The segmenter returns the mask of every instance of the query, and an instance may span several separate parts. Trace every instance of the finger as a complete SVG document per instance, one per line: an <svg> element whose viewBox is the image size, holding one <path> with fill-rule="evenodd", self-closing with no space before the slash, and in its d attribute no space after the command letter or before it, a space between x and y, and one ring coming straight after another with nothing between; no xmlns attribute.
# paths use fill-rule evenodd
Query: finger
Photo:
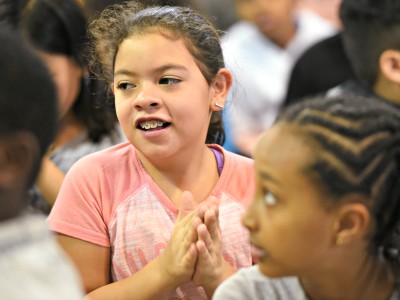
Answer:
<svg viewBox="0 0 400 300"><path fill-rule="evenodd" d="M207 228L205 225L206 224L200 224L197 228L198 241L202 241L207 249L208 249L208 252L212 252L214 248L213 243L213 241Z"/></svg>
<svg viewBox="0 0 400 300"><path fill-rule="evenodd" d="M175 228L180 228L191 227L191 223L197 218L199 218L198 215L198 209L195 209L180 219L177 218L176 225L175 223Z"/></svg>
<svg viewBox="0 0 400 300"><path fill-rule="evenodd" d="M187 253L187 259L193 266L196 263L198 255L197 246L196 248L196 243L192 243L189 248L188 252Z"/></svg>
<svg viewBox="0 0 400 300"><path fill-rule="evenodd" d="M199 259L203 261L209 257L208 252L208 250L204 242L205 241L199 240L196 242L196 246Z"/></svg>
<svg viewBox="0 0 400 300"><path fill-rule="evenodd" d="M182 261L185 274L186 273L188 273L189 277L190 279L191 277L192 279L195 268L197 260L198 254L196 246L196 243L192 243L185 253L184 254L181 261Z"/></svg>
<svg viewBox="0 0 400 300"><path fill-rule="evenodd" d="M221 230L219 226L218 209L214 207L214 208L208 210L205 215L204 218L204 223L207 227L209 234L210 232L211 237L214 241L220 239L220 234Z"/></svg>
<svg viewBox="0 0 400 300"><path fill-rule="evenodd" d="M211 196L204 202L207 203L209 207L215 206L217 207L219 206L219 202L220 202L218 198L214 196Z"/></svg>
<svg viewBox="0 0 400 300"><path fill-rule="evenodd" d="M184 238L185 244L190 244L196 242L198 239L198 235L197 228L201 223L202 225L202 220L198 217L196 216L192 221L190 225L188 227L187 225L186 231L184 234Z"/></svg>
<svg viewBox="0 0 400 300"><path fill-rule="evenodd" d="M219 202L219 201L216 197L212 196L211 196L204 201L198 206L199 210L199 216L204 220L206 212L211 208L215 208L214 207L218 208Z"/></svg>
<svg viewBox="0 0 400 300"><path fill-rule="evenodd" d="M181 220L182 219L193 209L194 205L194 199L192 194L188 191L184 191L181 196L181 204L177 219L177 221Z"/></svg>
<svg viewBox="0 0 400 300"><path fill-rule="evenodd" d="M197 237L197 226L203 222L197 215L197 210L191 212L187 215L181 220L176 223L170 238L169 244L170 243L173 249L178 249L182 248L182 251L186 251L190 244L195 242L198 238Z"/></svg>
<svg viewBox="0 0 400 300"><path fill-rule="evenodd" d="M210 230L210 226L215 224L217 221L217 214L218 209L216 207L212 207L207 210L204 215L204 223Z"/></svg>

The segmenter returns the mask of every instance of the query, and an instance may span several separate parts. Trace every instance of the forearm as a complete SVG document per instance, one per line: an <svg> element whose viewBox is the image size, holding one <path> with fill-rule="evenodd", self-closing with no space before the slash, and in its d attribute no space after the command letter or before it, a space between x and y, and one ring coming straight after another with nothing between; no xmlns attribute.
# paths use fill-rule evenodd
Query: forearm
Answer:
<svg viewBox="0 0 400 300"><path fill-rule="evenodd" d="M122 280L106 285L95 290L88 294L86 299L95 300L124 300L133 299L138 300L169 299L171 295L179 285L169 276L159 270L157 259L155 259L143 268L131 276Z"/></svg>
<svg viewBox="0 0 400 300"><path fill-rule="evenodd" d="M37 181L37 185L39 188L42 195L47 202L52 206L54 205L56 199L65 176L65 174L47 157L43 159L40 172Z"/></svg>

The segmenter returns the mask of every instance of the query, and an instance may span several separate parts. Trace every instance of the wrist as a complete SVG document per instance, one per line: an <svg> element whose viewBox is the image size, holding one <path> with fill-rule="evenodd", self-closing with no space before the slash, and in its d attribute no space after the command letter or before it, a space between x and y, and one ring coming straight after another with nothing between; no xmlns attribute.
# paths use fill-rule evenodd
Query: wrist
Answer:
<svg viewBox="0 0 400 300"><path fill-rule="evenodd" d="M225 280L236 272L236 270L226 261L224 259L221 267L221 271L215 276L216 277L210 278L205 282L203 282L202 286L204 289L209 299L211 299L213 294L218 286Z"/></svg>
<svg viewBox="0 0 400 300"><path fill-rule="evenodd" d="M172 293L174 291L178 288L178 286L182 284L177 277L169 271L167 266L164 262L164 261L163 253L150 263L153 263L156 269L156 273L155 271L156 276L155 280L157 280L159 284L159 286L164 287L165 291L168 292L168 291Z"/></svg>

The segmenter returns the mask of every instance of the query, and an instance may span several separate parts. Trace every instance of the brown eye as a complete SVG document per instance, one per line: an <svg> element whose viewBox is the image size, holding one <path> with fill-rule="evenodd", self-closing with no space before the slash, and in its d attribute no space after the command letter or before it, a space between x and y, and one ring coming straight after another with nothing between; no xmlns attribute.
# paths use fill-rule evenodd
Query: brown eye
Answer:
<svg viewBox="0 0 400 300"><path fill-rule="evenodd" d="M121 90L126 90L132 88L134 88L134 85L127 82L123 82L123 83L118 84L117 88Z"/></svg>
<svg viewBox="0 0 400 300"><path fill-rule="evenodd" d="M166 85L176 84L180 82L180 80L175 78L167 77L160 79L159 84Z"/></svg>

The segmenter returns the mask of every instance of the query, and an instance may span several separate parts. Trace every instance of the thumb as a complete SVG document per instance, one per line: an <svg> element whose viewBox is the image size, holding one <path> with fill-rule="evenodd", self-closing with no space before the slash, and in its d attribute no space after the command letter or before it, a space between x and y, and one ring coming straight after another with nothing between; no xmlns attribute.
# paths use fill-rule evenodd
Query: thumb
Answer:
<svg viewBox="0 0 400 300"><path fill-rule="evenodd" d="M189 212L194 208L194 199L192 194L188 191L184 191L182 194L181 199L181 204L177 219L178 221L184 218L187 214Z"/></svg>

